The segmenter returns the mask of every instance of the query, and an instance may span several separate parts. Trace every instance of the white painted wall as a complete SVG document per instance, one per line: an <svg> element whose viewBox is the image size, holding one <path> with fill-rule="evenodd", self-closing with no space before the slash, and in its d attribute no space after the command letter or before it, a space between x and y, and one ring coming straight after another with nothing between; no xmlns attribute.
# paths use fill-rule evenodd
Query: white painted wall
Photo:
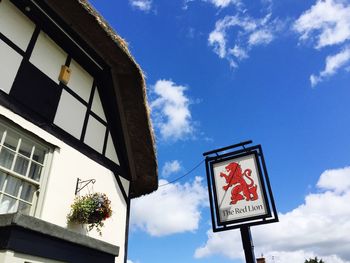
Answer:
<svg viewBox="0 0 350 263"><path fill-rule="evenodd" d="M30 263L64 263L64 262L53 260L52 260L45 258L35 257L28 255L11 251L1 251L0 254L0 262L3 263L22 263L28 261L30 261Z"/></svg>
<svg viewBox="0 0 350 263"><path fill-rule="evenodd" d="M92 111L105 121L106 121L106 119L102 105L98 90L97 88L95 91L93 100L92 105Z"/></svg>
<svg viewBox="0 0 350 263"><path fill-rule="evenodd" d="M102 154L104 141L105 136L106 132L106 127L103 125L91 115L90 115L88 120L86 132L84 139L84 142L88 145Z"/></svg>
<svg viewBox="0 0 350 263"><path fill-rule="evenodd" d="M19 54L4 42L0 39L0 89L9 94L13 83L17 74L19 68L22 60L22 56Z"/></svg>
<svg viewBox="0 0 350 263"><path fill-rule="evenodd" d="M30 62L45 74L58 84L59 82L58 78L61 70L61 66L65 64L67 58L67 54L46 34L42 31L41 31L36 42L32 53L30 58Z"/></svg>
<svg viewBox="0 0 350 263"><path fill-rule="evenodd" d="M0 114L10 119L15 122L23 128L34 133L46 141L58 147L54 151L51 165L51 169L48 178L47 185L42 187L39 198L39 202L43 204L38 207L36 217L63 227L67 227L66 217L70 210L70 206L75 198L74 194L77 177L83 180L96 179L93 189L96 192L102 192L107 194L111 202L113 213L112 217L105 221L105 225L102 229L102 237L94 230L86 234L89 236L116 245L120 247L120 254L116 261L118 263L122 263L124 258L126 219L127 207L113 173L109 170L97 163L42 129L24 119L18 115L1 106L0 107ZM128 189L129 187L128 182L124 179L123 184ZM85 188L81 194L88 193L89 188Z"/></svg>
<svg viewBox="0 0 350 263"><path fill-rule="evenodd" d="M71 70L71 74L70 79L67 85L67 86L80 96L83 99L87 102L89 102L90 95L93 83L93 77L80 66L76 61L72 59L69 67Z"/></svg>
<svg viewBox="0 0 350 263"><path fill-rule="evenodd" d="M0 251L0 262L5 262L6 256L6 254L9 252L5 251Z"/></svg>
<svg viewBox="0 0 350 263"><path fill-rule="evenodd" d="M62 90L61 98L60 99L54 120L54 124L55 124L61 128L75 137L79 139L81 135L85 116L87 110L86 106L85 106L66 91Z"/></svg>
<svg viewBox="0 0 350 263"><path fill-rule="evenodd" d="M105 156L119 165L119 159L116 152L112 138L110 132L108 135L106 151Z"/></svg>
<svg viewBox="0 0 350 263"><path fill-rule="evenodd" d="M127 195L128 197L129 195L130 182L126 179L120 176L119 177L119 178L123 186L123 188L125 192Z"/></svg>
<svg viewBox="0 0 350 263"><path fill-rule="evenodd" d="M34 31L35 27L34 23L29 19L8 0L0 1L0 32L2 33L24 51L25 51L28 45Z"/></svg>

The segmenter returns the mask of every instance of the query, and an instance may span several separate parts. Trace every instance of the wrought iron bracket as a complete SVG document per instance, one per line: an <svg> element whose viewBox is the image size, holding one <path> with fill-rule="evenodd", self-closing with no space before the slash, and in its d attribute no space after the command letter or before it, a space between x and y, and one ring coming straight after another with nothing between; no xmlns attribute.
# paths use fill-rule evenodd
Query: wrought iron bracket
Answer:
<svg viewBox="0 0 350 263"><path fill-rule="evenodd" d="M240 147L244 147L242 148L246 151L245 145L250 144L254 141L250 140L247 140L249 141L246 141L236 144L222 148L217 149L203 153L203 156L207 156L212 154L216 154L217 158L218 156L218 152L220 152L235 148Z"/></svg>
<svg viewBox="0 0 350 263"><path fill-rule="evenodd" d="M82 181L81 179L77 178L76 188L75 191L75 195L76 195L84 188L89 184L92 183L93 185L96 181L95 179L91 179Z"/></svg>

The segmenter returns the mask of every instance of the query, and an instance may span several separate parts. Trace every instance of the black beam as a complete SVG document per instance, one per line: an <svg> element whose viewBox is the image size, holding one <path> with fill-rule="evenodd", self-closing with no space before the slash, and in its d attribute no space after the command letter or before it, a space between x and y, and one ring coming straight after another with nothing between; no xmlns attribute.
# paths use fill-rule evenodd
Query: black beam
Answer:
<svg viewBox="0 0 350 263"><path fill-rule="evenodd" d="M205 156L219 152L234 148L235 148L249 144L253 143L252 142L252 140L247 140L249 141L240 142L242 143L235 144L225 147L213 150L203 153L203 156Z"/></svg>

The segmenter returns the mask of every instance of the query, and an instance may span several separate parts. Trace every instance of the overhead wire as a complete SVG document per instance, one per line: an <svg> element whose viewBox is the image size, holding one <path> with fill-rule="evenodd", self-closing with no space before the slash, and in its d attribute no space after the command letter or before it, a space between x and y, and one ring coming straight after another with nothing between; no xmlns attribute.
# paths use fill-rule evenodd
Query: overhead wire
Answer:
<svg viewBox="0 0 350 263"><path fill-rule="evenodd" d="M180 180L190 174L199 167L200 167L200 165L206 160L204 159L202 160L195 166L183 175L179 177L178 177L171 181L164 184L158 186L158 188L163 187L165 186L173 183Z"/></svg>

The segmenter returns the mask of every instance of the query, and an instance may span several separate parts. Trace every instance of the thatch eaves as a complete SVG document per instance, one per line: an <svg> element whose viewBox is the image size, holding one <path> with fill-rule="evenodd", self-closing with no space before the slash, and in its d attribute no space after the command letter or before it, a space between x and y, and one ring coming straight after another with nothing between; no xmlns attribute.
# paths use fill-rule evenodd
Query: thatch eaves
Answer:
<svg viewBox="0 0 350 263"><path fill-rule="evenodd" d="M63 1L51 0L42 0L68 25L110 66L120 114L125 141L132 181L130 191L131 197L137 197L151 192L157 189L158 185L157 166L154 135L150 119L149 107L147 101L145 79L141 69L129 51L126 41L118 35L115 31L91 5L88 1L80 0L67 0Z"/></svg>

